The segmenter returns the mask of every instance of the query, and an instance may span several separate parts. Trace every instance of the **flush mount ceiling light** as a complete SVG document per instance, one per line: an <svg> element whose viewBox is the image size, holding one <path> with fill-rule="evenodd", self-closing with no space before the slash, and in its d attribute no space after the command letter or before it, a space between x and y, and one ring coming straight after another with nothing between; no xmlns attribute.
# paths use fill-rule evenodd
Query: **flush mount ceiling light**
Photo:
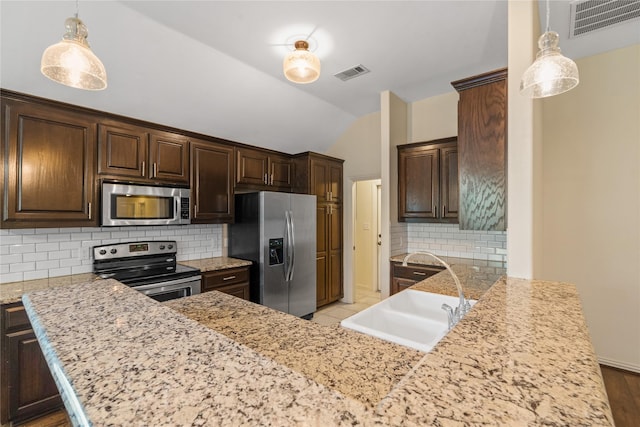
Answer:
<svg viewBox="0 0 640 427"><path fill-rule="evenodd" d="M559 37L558 33L549 30L549 17L550 11L549 4L549 0L546 1L546 29L544 34L539 38L538 43L540 51L536 54L536 59L523 75L520 86L520 91L522 95L532 98L542 98L557 95L570 90L579 84L579 76L577 66L574 61L562 55L559 46L558 48Z"/></svg>
<svg viewBox="0 0 640 427"><path fill-rule="evenodd" d="M91 50L87 40L88 32L86 27L79 18L76 10L75 17L67 18L65 22L66 31L61 42L50 46L44 51L41 61L41 71L43 75L56 82L75 88L89 90L104 90L107 86L107 80L106 71L103 64Z"/></svg>
<svg viewBox="0 0 640 427"><path fill-rule="evenodd" d="M307 41L301 40L295 41L295 50L286 55L283 62L283 69L285 77L290 81L301 84L305 84L314 82L319 78L321 66L319 60L316 55L309 51L309 45Z"/></svg>

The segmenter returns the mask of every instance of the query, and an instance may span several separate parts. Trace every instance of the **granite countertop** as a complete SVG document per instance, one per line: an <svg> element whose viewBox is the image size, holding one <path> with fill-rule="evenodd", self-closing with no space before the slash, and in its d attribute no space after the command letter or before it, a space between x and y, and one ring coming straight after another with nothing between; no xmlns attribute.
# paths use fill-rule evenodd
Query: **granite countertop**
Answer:
<svg viewBox="0 0 640 427"><path fill-rule="evenodd" d="M80 284L99 279L98 275L91 273L78 274L25 281L13 282L4 284L0 284L0 304L5 304L19 302L23 294L33 291L43 289ZM200 269L202 272L232 268L251 265L251 261L221 256L203 259L187 261L180 261L177 263Z"/></svg>
<svg viewBox="0 0 640 427"><path fill-rule="evenodd" d="M187 261L181 261L178 263L188 266L200 269L203 272L213 271L253 265L251 261L228 257L214 257L210 258Z"/></svg>
<svg viewBox="0 0 640 427"><path fill-rule="evenodd" d="M165 305L190 318L238 342L315 381L372 407L378 403L412 368L424 356L422 352L355 332L338 326L325 326L305 320L219 292L207 292L193 297L167 301Z"/></svg>
<svg viewBox="0 0 640 427"><path fill-rule="evenodd" d="M40 279L7 283L5 284L0 284L0 304L6 304L19 302L23 294L39 290L75 285L90 282L100 278L92 273L79 274Z"/></svg>
<svg viewBox="0 0 640 427"><path fill-rule="evenodd" d="M33 292L24 297L26 308L53 374L73 388L61 386L70 401L75 396L92 424L173 424L200 425L231 424L320 425L487 425L613 425L608 401L575 286L561 283L500 278L491 286L472 284L477 265L451 263L466 289L477 288L478 303L456 327L427 355L350 331L315 324L215 292L160 304L114 281L99 281L48 291ZM445 271L413 286L423 290L446 290L453 286ZM331 356L323 364L322 351ZM492 280L481 274L481 282Z"/></svg>

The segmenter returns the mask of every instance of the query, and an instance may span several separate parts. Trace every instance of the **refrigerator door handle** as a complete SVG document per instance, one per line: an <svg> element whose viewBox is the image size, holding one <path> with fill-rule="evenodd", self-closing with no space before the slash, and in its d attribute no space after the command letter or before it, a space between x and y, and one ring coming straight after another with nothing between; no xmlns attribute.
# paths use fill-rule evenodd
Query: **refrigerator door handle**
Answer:
<svg viewBox="0 0 640 427"><path fill-rule="evenodd" d="M290 225L291 221L290 215L290 211L285 211L285 226L284 249L284 269L285 281L288 282L290 281L291 269L291 249L292 251L291 242L291 229Z"/></svg>
<svg viewBox="0 0 640 427"><path fill-rule="evenodd" d="M290 238L290 266L289 281L292 281L294 276L295 256L295 226L293 218L293 212L289 210L289 226L290 230L289 234Z"/></svg>

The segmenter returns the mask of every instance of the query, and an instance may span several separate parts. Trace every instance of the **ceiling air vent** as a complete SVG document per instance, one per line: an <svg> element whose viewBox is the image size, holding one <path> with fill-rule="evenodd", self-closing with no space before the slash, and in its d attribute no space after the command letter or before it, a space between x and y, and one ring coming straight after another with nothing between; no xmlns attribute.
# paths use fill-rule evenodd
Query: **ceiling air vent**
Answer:
<svg viewBox="0 0 640 427"><path fill-rule="evenodd" d="M571 10L570 14L571 24L569 37L574 38L595 31L640 18L640 0L578 0L570 4Z"/></svg>
<svg viewBox="0 0 640 427"><path fill-rule="evenodd" d="M343 81L346 81L364 74L365 74L371 71L365 67L361 64L358 65L333 75Z"/></svg>

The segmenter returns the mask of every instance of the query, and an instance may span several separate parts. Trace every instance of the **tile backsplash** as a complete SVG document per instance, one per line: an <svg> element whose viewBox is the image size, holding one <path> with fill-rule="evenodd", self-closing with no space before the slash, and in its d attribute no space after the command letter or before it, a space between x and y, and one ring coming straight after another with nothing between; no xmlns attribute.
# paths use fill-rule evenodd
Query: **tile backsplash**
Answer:
<svg viewBox="0 0 640 427"><path fill-rule="evenodd" d="M399 223L391 228L391 247L392 255L408 252L421 251L427 251L432 252L436 255L506 262L507 246L506 232L500 231L479 231L459 230L457 224Z"/></svg>
<svg viewBox="0 0 640 427"><path fill-rule="evenodd" d="M79 228L15 229L0 229L0 283L37 279L92 272L92 261L91 248L96 245L145 240L177 240L179 261L198 259L218 256L222 255L222 225L189 225L181 226L113 227Z"/></svg>

